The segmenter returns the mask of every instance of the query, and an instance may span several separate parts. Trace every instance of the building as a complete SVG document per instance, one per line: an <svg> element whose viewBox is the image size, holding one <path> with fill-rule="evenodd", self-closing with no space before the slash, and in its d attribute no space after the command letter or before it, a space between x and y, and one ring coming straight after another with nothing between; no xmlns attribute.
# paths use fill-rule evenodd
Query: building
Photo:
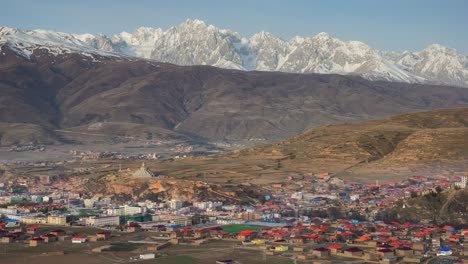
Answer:
<svg viewBox="0 0 468 264"><path fill-rule="evenodd" d="M33 235L37 233L37 232L40 228L40 226L34 225L35 226L31 226L27 227L27 233L29 234L33 234Z"/></svg>
<svg viewBox="0 0 468 264"><path fill-rule="evenodd" d="M67 223L67 217L65 216L48 216L47 218L47 222L48 224L57 225L66 225Z"/></svg>
<svg viewBox="0 0 468 264"><path fill-rule="evenodd" d="M179 226L184 227L192 225L192 216L176 215L165 215L160 218L162 221L166 221L171 224Z"/></svg>
<svg viewBox="0 0 468 264"><path fill-rule="evenodd" d="M206 202L193 202L193 206L203 210L208 209L215 208L223 205L223 203L221 202L213 202L210 201Z"/></svg>
<svg viewBox="0 0 468 264"><path fill-rule="evenodd" d="M111 232L107 231L104 231L96 233L96 236L98 239L105 240L109 239L111 236Z"/></svg>
<svg viewBox="0 0 468 264"><path fill-rule="evenodd" d="M87 241L87 237L83 235L77 235L72 238L72 243L85 243Z"/></svg>
<svg viewBox="0 0 468 264"><path fill-rule="evenodd" d="M468 183L468 176L462 176L460 180L461 181L455 182L455 186L462 188L466 188Z"/></svg>
<svg viewBox="0 0 468 264"><path fill-rule="evenodd" d="M120 224L120 220L119 216L115 215L117 216L95 216L89 217L85 219L85 225L88 226L100 227L105 226L117 226Z"/></svg>
<svg viewBox="0 0 468 264"><path fill-rule="evenodd" d="M178 209L182 208L182 201L175 200L171 200L169 203L169 208L174 210L178 210Z"/></svg>
<svg viewBox="0 0 468 264"><path fill-rule="evenodd" d="M12 243L15 237L16 236L10 235L5 235L7 236L0 237L0 243Z"/></svg>
<svg viewBox="0 0 468 264"><path fill-rule="evenodd" d="M44 243L49 243L54 242L58 240L58 237L55 235L48 233L50 234L45 234L40 236L44 241Z"/></svg>
<svg viewBox="0 0 468 264"><path fill-rule="evenodd" d="M135 178L150 178L154 177L154 175L149 169L145 167L145 163L143 162L141 166L138 170L133 173L132 177Z"/></svg>
<svg viewBox="0 0 468 264"><path fill-rule="evenodd" d="M330 256L330 250L328 248L320 247L319 248L315 248L312 250L312 254L319 257L323 257Z"/></svg>
<svg viewBox="0 0 468 264"><path fill-rule="evenodd" d="M134 215L138 214L142 214L146 212L146 207L132 206L130 206L126 205L121 207L115 208L111 208L107 209L107 214L109 215L116 216L114 215L121 216Z"/></svg>
<svg viewBox="0 0 468 264"><path fill-rule="evenodd" d="M141 226L139 224L135 223L130 223L128 226L127 230L129 231L127 232L137 232L141 230Z"/></svg>
<svg viewBox="0 0 468 264"><path fill-rule="evenodd" d="M237 235L237 239L241 241L250 241L257 237L258 231L254 230L244 230L238 233L240 234Z"/></svg>
<svg viewBox="0 0 468 264"><path fill-rule="evenodd" d="M63 236L67 233L63 230L59 229L55 229L51 231L50 230L50 234L52 234L58 237L61 236Z"/></svg>
<svg viewBox="0 0 468 264"><path fill-rule="evenodd" d="M45 217L26 216L22 216L20 220L21 223L30 224L47 224L47 218Z"/></svg>
<svg viewBox="0 0 468 264"><path fill-rule="evenodd" d="M35 247L39 245L44 243L44 239L43 239L39 237L35 237L35 238L30 239L29 244L31 247Z"/></svg>

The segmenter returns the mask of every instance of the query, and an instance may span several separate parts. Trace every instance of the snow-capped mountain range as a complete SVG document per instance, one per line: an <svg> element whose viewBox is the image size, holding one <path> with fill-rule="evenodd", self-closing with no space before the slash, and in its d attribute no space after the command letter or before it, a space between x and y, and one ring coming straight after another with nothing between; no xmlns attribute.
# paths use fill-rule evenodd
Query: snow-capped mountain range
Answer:
<svg viewBox="0 0 468 264"><path fill-rule="evenodd" d="M124 32L113 36L85 34L70 34L44 30L30 30L26 31L4 27L0 27L0 46L7 45L16 51L20 56L29 57L37 48L46 49L53 54L77 52L88 55L136 57L181 65L210 65L223 68L244 70L275 71L298 73L326 73L359 75L372 80L384 80L417 83L433 83L468 87L468 57L459 53L455 50L436 44L431 45L421 51L416 52L406 51L401 53L382 51L374 49L359 41L343 41L333 37L326 33L320 33L313 37L295 37L287 42L267 32L260 32L249 38L242 37L239 33L209 25L199 20L188 20L178 26L172 27L165 31L159 28L140 27L132 33Z"/></svg>

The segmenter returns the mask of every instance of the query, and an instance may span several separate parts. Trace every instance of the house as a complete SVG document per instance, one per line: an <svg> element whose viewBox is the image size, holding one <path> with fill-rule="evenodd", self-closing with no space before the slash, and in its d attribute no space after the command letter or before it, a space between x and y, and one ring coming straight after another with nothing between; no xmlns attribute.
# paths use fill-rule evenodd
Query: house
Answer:
<svg viewBox="0 0 468 264"><path fill-rule="evenodd" d="M43 239L39 237L35 237L35 238L30 239L29 244L29 246L34 247L35 247L39 245L44 243L44 239Z"/></svg>
<svg viewBox="0 0 468 264"><path fill-rule="evenodd" d="M55 229L51 231L50 230L50 234L54 235L58 237L60 236L64 236L66 232L63 230L59 229Z"/></svg>
<svg viewBox="0 0 468 264"><path fill-rule="evenodd" d="M9 234L7 235L6 235L2 237L0 237L0 243L12 243L15 238L15 236L10 234Z"/></svg>
<svg viewBox="0 0 468 264"><path fill-rule="evenodd" d="M194 236L196 238L203 239L208 237L210 233L208 229L197 229L196 231L195 229Z"/></svg>
<svg viewBox="0 0 468 264"><path fill-rule="evenodd" d="M277 252L284 252L288 250L290 248L287 246L276 246L275 248L274 246L274 251Z"/></svg>
<svg viewBox="0 0 468 264"><path fill-rule="evenodd" d="M237 239L241 241L250 241L257 237L257 231L255 230L244 230L238 233L240 234L237 235Z"/></svg>
<svg viewBox="0 0 468 264"><path fill-rule="evenodd" d="M111 236L111 232L107 231L104 231L96 233L96 236L98 240L106 240L110 238Z"/></svg>
<svg viewBox="0 0 468 264"><path fill-rule="evenodd" d="M135 223L130 223L127 228L128 232L136 232L141 231L141 226L139 224Z"/></svg>
<svg viewBox="0 0 468 264"><path fill-rule="evenodd" d="M84 235L77 235L73 237L72 238L72 243L85 243L87 241L87 237Z"/></svg>
<svg viewBox="0 0 468 264"><path fill-rule="evenodd" d="M391 256L394 256L394 251L388 248L385 248L377 250L377 253L383 258L387 258Z"/></svg>
<svg viewBox="0 0 468 264"><path fill-rule="evenodd" d="M363 250L357 247L352 247L344 250L344 254L347 256L353 257L358 256L362 256L363 254Z"/></svg>
<svg viewBox="0 0 468 264"><path fill-rule="evenodd" d="M44 238L44 243L48 243L57 241L58 239L59 238L55 235L48 233L50 234L45 234L40 236L43 240Z"/></svg>
<svg viewBox="0 0 468 264"><path fill-rule="evenodd" d="M427 248L425 243L421 242L415 242L414 244L413 242L412 248L413 250L418 251L426 251Z"/></svg>
<svg viewBox="0 0 468 264"><path fill-rule="evenodd" d="M343 246L334 244L335 245L331 245L327 247L329 250L330 248L330 250L332 254L336 254L340 252L343 252Z"/></svg>
<svg viewBox="0 0 468 264"><path fill-rule="evenodd" d="M291 243L298 244L304 244L305 242L305 238L301 236L296 237L290 238Z"/></svg>
<svg viewBox="0 0 468 264"><path fill-rule="evenodd" d="M319 257L323 257L330 256L330 250L328 248L320 247L319 248L315 248L312 250L312 254Z"/></svg>
<svg viewBox="0 0 468 264"><path fill-rule="evenodd" d="M23 239L25 237L25 233L21 232L14 232L10 234L12 235L16 238L14 238L15 240L19 239Z"/></svg>
<svg viewBox="0 0 468 264"><path fill-rule="evenodd" d="M395 251L397 256L402 257L414 256L414 252L412 248L408 247L398 247Z"/></svg>
<svg viewBox="0 0 468 264"><path fill-rule="evenodd" d="M27 233L30 234L34 235L39 231L40 227L41 226L35 225L27 227Z"/></svg>
<svg viewBox="0 0 468 264"><path fill-rule="evenodd" d="M224 238L228 238L230 235L230 233L225 231L220 231L216 232L216 233L215 237L223 239Z"/></svg>

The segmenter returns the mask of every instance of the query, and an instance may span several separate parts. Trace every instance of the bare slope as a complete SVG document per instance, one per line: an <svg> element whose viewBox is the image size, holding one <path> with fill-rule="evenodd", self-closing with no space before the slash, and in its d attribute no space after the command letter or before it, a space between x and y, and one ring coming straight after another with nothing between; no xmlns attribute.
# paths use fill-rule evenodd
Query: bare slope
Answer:
<svg viewBox="0 0 468 264"><path fill-rule="evenodd" d="M188 159L177 161L167 161L154 166L162 172L179 177L199 177L209 181L249 181L257 183L285 180L287 175L301 175L328 172L336 173L345 179L361 181L372 180L382 176L382 179L396 179L395 176L409 176L420 173L430 174L445 173L455 173L468 170L468 108L458 108L402 115L380 120L363 123L321 126L276 144L255 147L199 159Z"/></svg>
<svg viewBox="0 0 468 264"><path fill-rule="evenodd" d="M351 76L308 74L293 74L274 72L251 72L228 70L205 66L195 66L185 67L142 60L134 60L94 55L66 54L55 55L46 50L36 49L29 59L19 56L4 45L0 57L0 122L37 124L50 130L87 126L101 122L121 123L119 130L125 134L125 124L143 124L149 129L163 129L210 139L221 139L244 140L255 139L278 140L301 133L310 128L323 124L353 122L377 118L399 113L468 105L468 89L450 87L383 82L374 82ZM128 129L130 136L135 128L130 125Z"/></svg>

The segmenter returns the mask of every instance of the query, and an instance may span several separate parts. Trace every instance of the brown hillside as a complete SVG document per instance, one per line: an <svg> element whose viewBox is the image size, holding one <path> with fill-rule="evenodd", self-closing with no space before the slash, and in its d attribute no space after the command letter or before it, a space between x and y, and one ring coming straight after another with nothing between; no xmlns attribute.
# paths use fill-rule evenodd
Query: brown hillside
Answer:
<svg viewBox="0 0 468 264"><path fill-rule="evenodd" d="M428 174L468 172L468 125L468 108L459 108L400 115L381 120L355 124L329 125L310 130L303 134L275 144L254 147L200 159L189 159L177 161L168 161L157 165L159 170L177 176L187 176L203 175L205 179L219 180L225 177L226 179L251 181L256 183L284 180L286 175L300 175L327 172L335 173L344 178L357 180L376 179L378 175L388 179L398 179L394 176L408 176L420 173Z"/></svg>
<svg viewBox="0 0 468 264"><path fill-rule="evenodd" d="M354 76L310 74L296 74L273 72L246 72L203 66L179 66L137 59L118 59L110 57L92 57L75 54L53 55L43 50L36 50L29 60L19 56L5 45L0 54L0 123L25 123L39 125L49 130L72 130L76 127L86 127L95 123L107 122L120 124L118 133L132 136L136 132L134 124L140 124L153 131L160 129L210 139L247 140L260 138L269 141L279 140L301 133L310 128L325 124L352 122L380 118L395 114L449 107L463 107L468 105L468 89L443 86L370 81ZM20 138L19 142L27 141Z"/></svg>

